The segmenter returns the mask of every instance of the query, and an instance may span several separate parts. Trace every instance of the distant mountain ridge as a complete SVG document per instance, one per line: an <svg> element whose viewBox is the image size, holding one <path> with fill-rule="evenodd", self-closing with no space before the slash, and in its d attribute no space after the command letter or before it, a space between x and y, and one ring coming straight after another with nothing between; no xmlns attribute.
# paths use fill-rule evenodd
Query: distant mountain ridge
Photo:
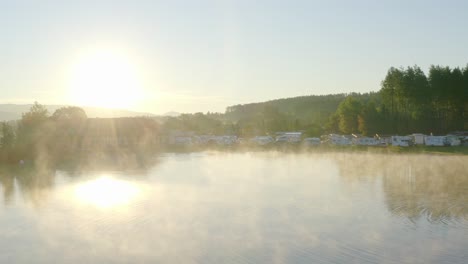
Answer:
<svg viewBox="0 0 468 264"><path fill-rule="evenodd" d="M81 107L86 113L88 117L92 118L96 118L98 117L102 118L123 117L148 116L154 117L155 115L151 113L141 112L132 111L123 109L111 109L95 107ZM23 113L28 112L33 104L0 104L0 121L5 121L16 120L21 119ZM51 114L61 107L65 107L68 105L44 105Z"/></svg>
<svg viewBox="0 0 468 264"><path fill-rule="evenodd" d="M172 117L177 117L181 115L181 113L173 111L169 111L171 112L165 112L167 113L163 114L163 116Z"/></svg>

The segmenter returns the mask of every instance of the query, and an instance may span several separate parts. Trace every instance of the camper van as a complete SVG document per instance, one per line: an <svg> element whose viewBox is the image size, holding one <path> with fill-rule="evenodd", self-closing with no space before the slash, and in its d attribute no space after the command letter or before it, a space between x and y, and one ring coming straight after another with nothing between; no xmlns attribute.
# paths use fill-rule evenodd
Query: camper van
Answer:
<svg viewBox="0 0 468 264"><path fill-rule="evenodd" d="M408 136L391 136L392 146L395 146L408 147L412 145L412 138Z"/></svg>
<svg viewBox="0 0 468 264"><path fill-rule="evenodd" d="M274 142L274 139L270 136L257 136L253 138L252 137L251 142L257 145L261 145L262 146L270 144Z"/></svg>
<svg viewBox="0 0 468 264"><path fill-rule="evenodd" d="M391 145L392 143L392 137L393 136L389 135L376 134L375 137L378 140L379 144L379 145L386 146Z"/></svg>
<svg viewBox="0 0 468 264"><path fill-rule="evenodd" d="M460 142L459 145L464 146L468 146L468 131L456 131L448 134L447 137L449 138L448 141L449 141L451 146L457 146L457 138ZM454 143L451 142L454 141Z"/></svg>
<svg viewBox="0 0 468 264"><path fill-rule="evenodd" d="M428 146L445 146L446 144L446 136L426 136L425 139L425 145Z"/></svg>
<svg viewBox="0 0 468 264"><path fill-rule="evenodd" d="M445 143L448 146L459 146L461 145L461 141L459 137L451 135L447 135L449 136L446 136Z"/></svg>
<svg viewBox="0 0 468 264"><path fill-rule="evenodd" d="M304 146L317 146L321 144L321 140L318 138L305 138L303 141Z"/></svg>
<svg viewBox="0 0 468 264"><path fill-rule="evenodd" d="M347 137L342 135L334 134L330 134L328 137L328 143L332 144L333 145L351 145L352 143L352 141Z"/></svg>
<svg viewBox="0 0 468 264"><path fill-rule="evenodd" d="M380 144L379 140L378 140L374 138L368 137L357 137L353 139L353 143L354 145L371 146L375 146Z"/></svg>
<svg viewBox="0 0 468 264"><path fill-rule="evenodd" d="M302 132L277 132L276 135L276 143L290 143L292 144L299 143L301 142Z"/></svg>
<svg viewBox="0 0 468 264"><path fill-rule="evenodd" d="M216 141L218 145L229 146L234 145L238 143L238 139L237 136L225 135L221 136L217 136L216 138Z"/></svg>

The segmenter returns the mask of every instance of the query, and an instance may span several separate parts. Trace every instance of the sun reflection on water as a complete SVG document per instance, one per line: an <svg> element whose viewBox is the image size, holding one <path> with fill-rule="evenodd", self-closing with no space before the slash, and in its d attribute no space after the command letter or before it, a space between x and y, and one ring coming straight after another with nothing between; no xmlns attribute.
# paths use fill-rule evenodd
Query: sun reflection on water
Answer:
<svg viewBox="0 0 468 264"><path fill-rule="evenodd" d="M140 188L136 184L126 181L117 179L107 176L103 176L97 179L83 183L75 187L75 197L81 202L93 205L100 208L111 208L126 205L128 204L140 194Z"/></svg>

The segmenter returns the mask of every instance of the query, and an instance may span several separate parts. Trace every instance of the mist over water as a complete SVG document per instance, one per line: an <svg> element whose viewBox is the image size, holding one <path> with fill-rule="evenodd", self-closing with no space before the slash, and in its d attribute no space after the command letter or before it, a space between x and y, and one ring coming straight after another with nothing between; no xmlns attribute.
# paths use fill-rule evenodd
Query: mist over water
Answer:
<svg viewBox="0 0 468 264"><path fill-rule="evenodd" d="M306 154L271 152L223 153L218 151L186 154L161 154L154 165L141 170L122 171L116 170L51 171L3 170L0 177L0 263L92 263L439 263L466 263L468 242L468 156L412 155L397 155L358 153Z"/></svg>

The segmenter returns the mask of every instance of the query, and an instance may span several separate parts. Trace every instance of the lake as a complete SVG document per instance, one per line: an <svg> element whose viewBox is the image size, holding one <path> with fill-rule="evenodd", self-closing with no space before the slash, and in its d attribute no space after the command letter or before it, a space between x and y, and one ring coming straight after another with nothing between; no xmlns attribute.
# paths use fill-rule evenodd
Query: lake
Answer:
<svg viewBox="0 0 468 264"><path fill-rule="evenodd" d="M0 263L456 263L468 263L468 156L416 155L399 155L356 153L303 154L272 152L229 153L215 152L184 154L161 154L150 167L124 171L116 169L44 170L31 171L27 169L2 170L0 176Z"/></svg>

